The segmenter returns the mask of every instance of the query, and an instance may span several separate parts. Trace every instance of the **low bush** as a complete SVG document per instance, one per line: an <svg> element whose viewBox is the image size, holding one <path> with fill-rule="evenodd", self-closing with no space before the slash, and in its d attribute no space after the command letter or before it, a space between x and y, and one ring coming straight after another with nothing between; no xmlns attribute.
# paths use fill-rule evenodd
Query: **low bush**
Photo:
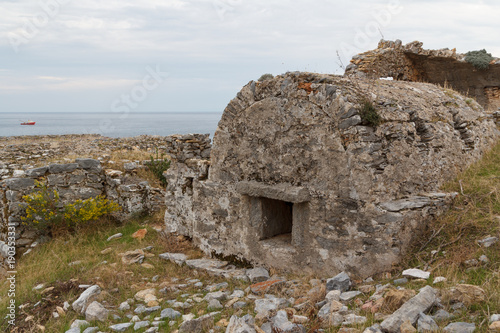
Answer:
<svg viewBox="0 0 500 333"><path fill-rule="evenodd" d="M272 74L268 73L264 74L258 79L258 81L262 81L272 79L275 77Z"/></svg>
<svg viewBox="0 0 500 333"><path fill-rule="evenodd" d="M101 196L96 197L83 200L80 199L68 204L63 204L60 199L59 194L56 190L50 190L45 183L37 182L36 187L34 192L28 195L22 196L25 202L24 206L26 215L22 217L23 223L31 228L52 232L64 230L72 230L90 221L93 221L102 216L110 214L120 209L118 204Z"/></svg>
<svg viewBox="0 0 500 333"><path fill-rule="evenodd" d="M486 69L488 68L490 63L493 59L492 55L489 53L484 49L482 50L466 52L465 61L471 64L475 67L479 69Z"/></svg>
<svg viewBox="0 0 500 333"><path fill-rule="evenodd" d="M360 116L364 124L366 124L375 127L379 125L381 121L381 118L376 109L372 101L363 98L361 111Z"/></svg>

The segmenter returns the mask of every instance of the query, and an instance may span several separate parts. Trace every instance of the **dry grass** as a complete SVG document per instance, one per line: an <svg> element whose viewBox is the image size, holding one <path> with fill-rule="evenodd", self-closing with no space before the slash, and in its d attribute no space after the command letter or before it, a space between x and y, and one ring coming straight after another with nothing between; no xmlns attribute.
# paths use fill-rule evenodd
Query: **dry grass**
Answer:
<svg viewBox="0 0 500 333"><path fill-rule="evenodd" d="M487 325L483 322L489 314L500 313L500 246L498 242L487 249L476 242L489 236L500 237L500 142L480 160L460 175L452 182L445 186L444 190L450 192L454 191L459 193L451 210L432 223L421 238L422 242L416 245L415 249L408 261L415 267L431 271L434 276L443 276L447 278L446 287L450 287L459 283L465 283L477 285L484 289L489 299L483 304L479 304L468 308L463 315L464 320L472 315L476 315L476 324L481 325L480 332L486 332ZM478 260L482 255L486 255L490 262L484 263ZM471 264L470 260L477 260L477 264Z"/></svg>

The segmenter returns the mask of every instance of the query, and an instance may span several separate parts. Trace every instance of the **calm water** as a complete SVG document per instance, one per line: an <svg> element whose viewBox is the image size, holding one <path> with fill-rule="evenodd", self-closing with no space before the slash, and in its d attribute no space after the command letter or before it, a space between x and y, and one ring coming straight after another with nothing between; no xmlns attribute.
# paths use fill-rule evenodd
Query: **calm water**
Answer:
<svg viewBox="0 0 500 333"><path fill-rule="evenodd" d="M99 134L111 137L127 137L145 134L150 135L160 135L164 136L174 134L200 133L204 134L209 133L213 136L222 113L132 113L125 115L113 113L0 113L0 136L38 135L81 134ZM21 126L20 122L28 120L37 121L35 126Z"/></svg>

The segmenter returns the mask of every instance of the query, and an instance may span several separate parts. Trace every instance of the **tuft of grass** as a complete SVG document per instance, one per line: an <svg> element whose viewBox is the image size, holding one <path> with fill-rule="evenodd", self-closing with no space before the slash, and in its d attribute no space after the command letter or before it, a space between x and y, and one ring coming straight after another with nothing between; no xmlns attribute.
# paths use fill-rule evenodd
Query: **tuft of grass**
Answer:
<svg viewBox="0 0 500 333"><path fill-rule="evenodd" d="M167 186L167 180L163 174L165 171L169 169L170 165L171 162L165 156L165 154L159 154L158 150L156 150L156 156L151 155L150 157L150 161L147 163L147 167L150 172L159 180L161 184L165 187Z"/></svg>
<svg viewBox="0 0 500 333"><path fill-rule="evenodd" d="M373 102L367 99L363 99L362 103L362 107L360 112L360 116L363 122L364 123L370 126L377 127L381 122L381 118L377 111L375 106L374 106Z"/></svg>

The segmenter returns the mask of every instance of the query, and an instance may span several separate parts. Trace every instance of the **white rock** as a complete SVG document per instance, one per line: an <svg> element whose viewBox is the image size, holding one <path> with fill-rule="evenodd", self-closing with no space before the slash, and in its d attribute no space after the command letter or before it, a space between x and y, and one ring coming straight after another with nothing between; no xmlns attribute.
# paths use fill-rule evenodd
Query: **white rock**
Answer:
<svg viewBox="0 0 500 333"><path fill-rule="evenodd" d="M119 233L115 234L107 238L107 240L108 242L114 239L117 239L122 237L123 235L122 233Z"/></svg>
<svg viewBox="0 0 500 333"><path fill-rule="evenodd" d="M444 277L436 277L435 279L434 277L433 284L442 283L440 282L445 282L448 280Z"/></svg>
<svg viewBox="0 0 500 333"><path fill-rule="evenodd" d="M419 269L408 269L403 271L403 276L412 277L412 278L427 279L430 277L430 272L426 272Z"/></svg>

